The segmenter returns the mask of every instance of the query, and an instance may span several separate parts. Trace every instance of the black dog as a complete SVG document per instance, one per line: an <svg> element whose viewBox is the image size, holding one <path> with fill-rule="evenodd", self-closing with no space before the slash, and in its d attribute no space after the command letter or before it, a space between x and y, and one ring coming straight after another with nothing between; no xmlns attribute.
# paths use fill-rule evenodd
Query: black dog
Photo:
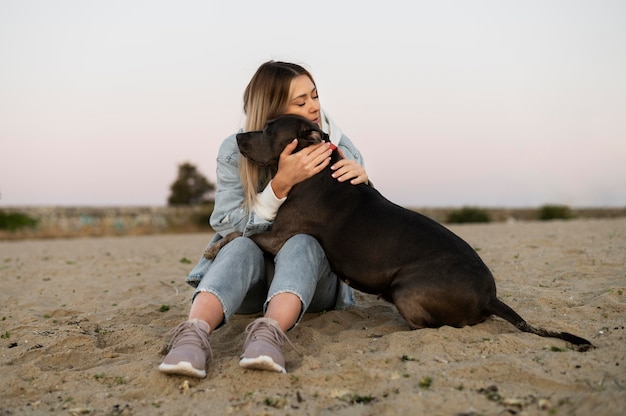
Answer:
<svg viewBox="0 0 626 416"><path fill-rule="evenodd" d="M324 171L294 186L278 212L270 232L253 235L252 240L265 251L275 255L287 239L297 234L309 234L319 241L335 274L355 289L380 296L393 303L412 329L447 325L457 327L479 323L491 315L496 315L510 322L520 330L542 336L559 338L578 346L579 351L593 347L589 341L569 333L552 331L531 326L513 310L497 298L494 279L490 271L474 250L462 239L438 223L420 214L395 205L370 186L341 183L332 177L329 166ZM237 134L239 152L258 165L277 167L280 153L296 137L299 141L297 151L312 144L327 140L328 136L313 123L299 116L287 115L268 122L264 130ZM221 247L242 234L231 233L207 249L204 257L214 258ZM331 165L342 157L334 150Z"/></svg>

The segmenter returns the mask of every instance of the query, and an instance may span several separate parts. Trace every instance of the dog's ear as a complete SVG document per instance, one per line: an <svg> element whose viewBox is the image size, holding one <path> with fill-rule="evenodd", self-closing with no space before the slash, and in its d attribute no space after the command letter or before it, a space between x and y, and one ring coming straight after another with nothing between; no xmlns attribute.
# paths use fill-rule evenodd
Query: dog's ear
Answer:
<svg viewBox="0 0 626 416"><path fill-rule="evenodd" d="M236 136L239 149L242 155L243 155L254 163L260 166L266 166L271 164L274 158L271 146L268 146L266 140L264 140L262 131L255 131L251 132L239 133Z"/></svg>

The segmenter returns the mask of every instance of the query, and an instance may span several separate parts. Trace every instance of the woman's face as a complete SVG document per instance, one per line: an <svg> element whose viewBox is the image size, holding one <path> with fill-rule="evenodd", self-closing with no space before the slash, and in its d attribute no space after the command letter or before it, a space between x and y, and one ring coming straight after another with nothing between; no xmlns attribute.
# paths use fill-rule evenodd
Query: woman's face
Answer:
<svg viewBox="0 0 626 416"><path fill-rule="evenodd" d="M320 126L321 126L320 113L320 107L318 93L316 87L309 77L305 75L299 75L294 80L291 88L290 99L284 112L284 114L292 114L301 116L306 118Z"/></svg>

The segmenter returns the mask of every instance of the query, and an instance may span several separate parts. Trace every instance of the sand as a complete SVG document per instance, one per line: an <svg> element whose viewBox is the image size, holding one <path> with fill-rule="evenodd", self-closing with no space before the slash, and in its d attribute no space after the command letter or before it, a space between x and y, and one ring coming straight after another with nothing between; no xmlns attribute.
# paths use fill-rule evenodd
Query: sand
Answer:
<svg viewBox="0 0 626 416"><path fill-rule="evenodd" d="M286 346L287 375L245 370L237 366L244 339L244 328L255 316L238 316L211 337L214 356L204 380L164 375L157 371L169 330L186 318L192 289L183 280L211 236L200 234L0 242L0 336L0 415L88 414L99 415L200 415L212 414L289 415L386 415L399 414L458 415L622 415L626 404L626 219L504 223L449 227L475 247L496 276L499 296L534 325L571 332L591 340L598 348L587 352L573 351L564 341L522 333L501 319L492 318L483 323L459 329L448 327L410 331L393 306L373 296L358 294L358 305L350 310L308 315L289 335L302 356Z"/></svg>

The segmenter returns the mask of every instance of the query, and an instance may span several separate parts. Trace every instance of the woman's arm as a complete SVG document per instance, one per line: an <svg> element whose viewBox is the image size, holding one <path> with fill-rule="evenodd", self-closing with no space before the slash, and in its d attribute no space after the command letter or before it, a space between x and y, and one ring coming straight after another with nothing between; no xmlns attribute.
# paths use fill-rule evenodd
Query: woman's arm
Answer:
<svg viewBox="0 0 626 416"><path fill-rule="evenodd" d="M364 167L364 161L362 155L350 140L344 135L342 135L338 146L338 150L343 159L331 166L331 168L334 172L332 176L341 182L350 180L350 183L354 185L361 183L369 184L369 178Z"/></svg>
<svg viewBox="0 0 626 416"><path fill-rule="evenodd" d="M214 209L210 219L210 224L215 231L223 236L235 231L241 232L245 235L250 235L269 230L272 222L264 219L260 216L249 212L247 208L243 206L244 194L239 172L239 152L234 134L225 139L218 152L217 163L217 188Z"/></svg>

